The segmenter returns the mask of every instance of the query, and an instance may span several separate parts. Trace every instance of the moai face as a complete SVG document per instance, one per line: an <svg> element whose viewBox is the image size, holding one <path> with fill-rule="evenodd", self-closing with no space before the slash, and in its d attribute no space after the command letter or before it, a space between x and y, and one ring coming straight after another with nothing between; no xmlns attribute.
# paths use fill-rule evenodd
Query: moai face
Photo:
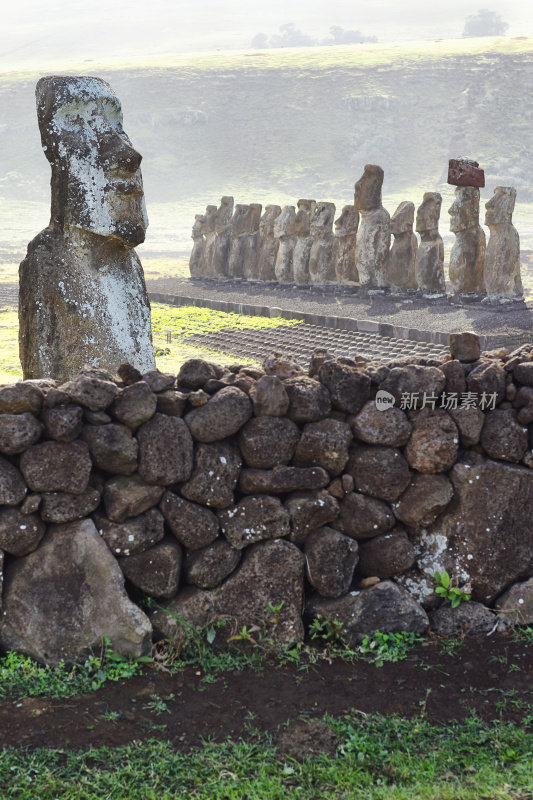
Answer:
<svg viewBox="0 0 533 800"><path fill-rule="evenodd" d="M485 219L485 224L490 225L511 222L515 204L516 196L516 190L512 187L495 187L493 196L485 205L486 212Z"/></svg>
<svg viewBox="0 0 533 800"><path fill-rule="evenodd" d="M295 227L295 231L296 235L304 237L309 236L310 230L310 220L316 204L314 200L310 200L300 199L297 203L298 211L296 212Z"/></svg>
<svg viewBox="0 0 533 800"><path fill-rule="evenodd" d="M280 214L276 219L274 225L274 237L279 238L293 236L295 232L295 210L294 206L284 206Z"/></svg>
<svg viewBox="0 0 533 800"><path fill-rule="evenodd" d="M359 211L368 211L381 207L381 192L384 175L383 169L377 165L366 165L362 176L355 185L354 194L354 202L355 208Z"/></svg>
<svg viewBox="0 0 533 800"><path fill-rule="evenodd" d="M316 205L314 213L311 222L310 230L312 235L320 237L332 232L335 213L335 207L334 203L322 202Z"/></svg>
<svg viewBox="0 0 533 800"><path fill-rule="evenodd" d="M342 237L354 236L357 232L359 223L359 213L352 204L344 206L340 215L335 222L335 236Z"/></svg>
<svg viewBox="0 0 533 800"><path fill-rule="evenodd" d="M408 201L403 201L398 207L391 218L391 231L394 236L410 231L412 231L414 222L414 214L415 208L413 203Z"/></svg>
<svg viewBox="0 0 533 800"><path fill-rule="evenodd" d="M205 231L206 223L206 219L205 215L195 215L195 221L193 225L192 234L192 238L195 242L201 240Z"/></svg>
<svg viewBox="0 0 533 800"><path fill-rule="evenodd" d="M258 231L261 216L262 206L263 205L254 203L249 205L248 210L248 218L247 229L249 233L254 233Z"/></svg>
<svg viewBox="0 0 533 800"><path fill-rule="evenodd" d="M148 221L145 208L140 164L142 157L134 148L122 128L122 115L120 102L108 84L99 78L54 76L40 79L36 87L37 110L42 143L46 155L52 166L52 223L62 229L73 227L116 240L123 247L130 248L144 242Z"/></svg>
<svg viewBox="0 0 533 800"><path fill-rule="evenodd" d="M259 223L259 230L261 238L267 238L274 235L274 225L276 218L281 214L281 208L276 205L267 205Z"/></svg>
<svg viewBox="0 0 533 800"><path fill-rule="evenodd" d="M207 205L205 213L205 234L214 233L216 228L217 206L211 205Z"/></svg>
<svg viewBox="0 0 533 800"><path fill-rule="evenodd" d="M440 215L442 200L441 194L434 192L428 192L424 194L422 203L417 210L416 223L416 231L421 234L430 231L437 231Z"/></svg>
<svg viewBox="0 0 533 800"><path fill-rule="evenodd" d="M243 234L247 231L247 217L249 206L241 204L236 204L234 212L231 222L231 229L233 237Z"/></svg>
<svg viewBox="0 0 533 800"><path fill-rule="evenodd" d="M479 189L474 187L457 187L455 195L455 199L449 210L450 218L450 231L456 233L463 231L476 226L479 224Z"/></svg>
<svg viewBox="0 0 533 800"><path fill-rule="evenodd" d="M216 214L216 226L215 230L218 232L222 232L231 224L234 205L234 198L230 196L223 196L221 199L221 203Z"/></svg>

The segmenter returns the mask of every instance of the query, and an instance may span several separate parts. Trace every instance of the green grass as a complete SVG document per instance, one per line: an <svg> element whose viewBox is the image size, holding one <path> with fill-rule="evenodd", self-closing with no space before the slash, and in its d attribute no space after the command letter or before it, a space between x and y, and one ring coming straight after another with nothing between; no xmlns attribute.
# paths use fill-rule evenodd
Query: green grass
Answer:
<svg viewBox="0 0 533 800"><path fill-rule="evenodd" d="M0 311L0 384L5 383L11 383L22 378L22 370L19 358L18 339L18 313L16 308L2 308Z"/></svg>

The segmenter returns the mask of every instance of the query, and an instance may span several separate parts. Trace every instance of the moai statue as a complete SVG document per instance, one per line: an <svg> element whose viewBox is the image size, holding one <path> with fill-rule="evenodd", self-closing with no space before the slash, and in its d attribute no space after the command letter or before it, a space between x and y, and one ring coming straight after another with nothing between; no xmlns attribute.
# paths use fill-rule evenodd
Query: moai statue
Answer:
<svg viewBox="0 0 533 800"><path fill-rule="evenodd" d="M297 203L298 210L296 214L295 225L295 232L297 237L293 255L293 275L295 283L301 285L305 285L309 284L309 261L311 249L314 240L310 233L310 229L311 217L314 211L316 204L314 200L300 199Z"/></svg>
<svg viewBox="0 0 533 800"><path fill-rule="evenodd" d="M416 224L416 230L420 234L421 240L416 254L415 273L417 287L424 294L445 294L444 257L444 250L443 241L438 231L438 226L442 201L441 194L434 192L428 192L423 195L423 200L417 211Z"/></svg>
<svg viewBox="0 0 533 800"><path fill-rule="evenodd" d="M248 280L258 280L258 262L260 241L259 228L262 208L261 204L254 203L249 205L247 219L247 233L245 238L244 253L244 278Z"/></svg>
<svg viewBox="0 0 533 800"><path fill-rule="evenodd" d="M314 240L311 249L309 261L309 275L311 283L318 284L323 284L336 281L335 268L335 250L336 240L332 231L335 214L335 204L328 202L321 202L316 205L311 222L311 234Z"/></svg>
<svg viewBox="0 0 533 800"><path fill-rule="evenodd" d="M205 243L203 252L200 263L200 274L204 277L214 277L213 268L213 264L216 242L216 224L217 206L213 205L207 205L204 216L205 220L204 229Z"/></svg>
<svg viewBox="0 0 533 800"><path fill-rule="evenodd" d="M144 241L148 221L145 208L140 165L142 157L133 147L122 129L121 104L108 83L98 78L54 76L39 79L36 89L37 113L43 148L52 168L51 187L51 219L49 225L31 241L19 271L19 333L20 355L25 379L53 378L61 382L73 378L87 363L115 373L122 363L129 362L142 372L152 369L155 363L151 332L150 307L141 264L133 248Z"/></svg>
<svg viewBox="0 0 533 800"><path fill-rule="evenodd" d="M281 212L281 208L276 205L267 205L259 223L259 245L257 275L258 279L264 281L272 281L276 280L275 269L275 264L279 246L279 239L274 237L274 225Z"/></svg>
<svg viewBox="0 0 533 800"><path fill-rule="evenodd" d="M293 280L293 253L296 242L295 229L295 220L296 218L294 206L285 206L274 222L274 235L279 241L279 247L276 258L275 267L275 274L276 280L280 283L291 283Z"/></svg>
<svg viewBox="0 0 533 800"><path fill-rule="evenodd" d="M356 265L359 275L360 286L370 288L380 288L386 286L385 269L389 253L391 236L390 225L390 217L387 211L383 208L381 200L381 192L384 175L383 169L376 165L366 165L362 176L355 185L354 202L355 208L362 214L356 242Z"/></svg>
<svg viewBox="0 0 533 800"><path fill-rule="evenodd" d="M495 187L493 196L485 205L486 210L485 223L489 228L490 234L485 256L484 277L487 294L491 297L521 298L524 294L520 272L520 246L519 235L512 223L512 217L516 196L516 190L511 187Z"/></svg>
<svg viewBox="0 0 533 800"><path fill-rule="evenodd" d="M228 275L228 262L231 243L231 227L234 201L233 197L227 196L221 197L221 203L217 211L215 228L216 236L212 266L212 270L214 277L223 277Z"/></svg>
<svg viewBox="0 0 533 800"><path fill-rule="evenodd" d="M231 239L229 249L226 274L230 277L239 279L244 276L244 248L247 229L246 225L249 206L242 204L236 204L231 222Z"/></svg>
<svg viewBox="0 0 533 800"><path fill-rule="evenodd" d="M386 282L394 290L416 289L415 264L418 246L418 240L413 230L415 206L412 202L404 201L398 206L391 219L391 229L394 239L386 266Z"/></svg>
<svg viewBox="0 0 533 800"><path fill-rule="evenodd" d="M485 291L483 272L486 244L485 234L479 223L479 209L480 195L479 188L470 186L459 186L455 192L455 199L449 210L450 218L450 229L457 237L450 254L449 276L455 294L472 293L479 293Z"/></svg>
<svg viewBox="0 0 533 800"><path fill-rule="evenodd" d="M191 277L202 277L202 267L206 244L204 235L206 219L205 215L195 215L195 220L192 231L192 238L194 242L189 261L189 268Z"/></svg>
<svg viewBox="0 0 533 800"><path fill-rule="evenodd" d="M337 281L342 284L358 282L358 274L355 262L355 252L359 222L359 213L353 205L346 205L335 222L335 235L336 239L335 256L335 270Z"/></svg>

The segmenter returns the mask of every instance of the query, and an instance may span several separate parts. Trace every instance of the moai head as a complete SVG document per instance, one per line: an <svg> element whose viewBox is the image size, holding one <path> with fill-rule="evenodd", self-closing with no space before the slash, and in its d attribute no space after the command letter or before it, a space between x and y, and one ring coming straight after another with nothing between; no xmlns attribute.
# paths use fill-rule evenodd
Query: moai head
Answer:
<svg viewBox="0 0 533 800"><path fill-rule="evenodd" d="M195 215L195 221L193 225L192 232L192 239L195 241L200 241L203 237L205 231L206 223L206 219L205 215Z"/></svg>
<svg viewBox="0 0 533 800"><path fill-rule="evenodd" d="M332 232L335 213L335 204L328 202L321 202L316 204L315 210L311 220L310 231L312 236L319 237Z"/></svg>
<svg viewBox="0 0 533 800"><path fill-rule="evenodd" d="M281 212L281 208L276 205L267 205L259 223L259 230L261 237L266 238L270 237L274 235L274 227L275 221Z"/></svg>
<svg viewBox="0 0 533 800"><path fill-rule="evenodd" d="M215 229L217 233L220 233L227 229L231 224L234 204L234 198L230 196L223 196L221 199L221 203L217 211L216 218L216 225Z"/></svg>
<svg viewBox="0 0 533 800"><path fill-rule="evenodd" d="M480 193L478 188L468 186L466 187L458 187L455 192L455 199L449 210L450 218L450 231L456 233L475 227L479 226L479 207Z"/></svg>
<svg viewBox="0 0 533 800"><path fill-rule="evenodd" d="M440 215L442 200L441 194L435 192L426 192L423 197L422 204L418 207L416 219L416 231L420 234L433 231L437 232Z"/></svg>
<svg viewBox="0 0 533 800"><path fill-rule="evenodd" d="M485 205L486 210L485 221L485 225L491 225L503 223L511 223L516 197L516 190L512 187L495 187L493 196Z"/></svg>
<svg viewBox="0 0 533 800"><path fill-rule="evenodd" d="M353 204L344 206L340 215L335 222L335 236L340 237L344 237L355 236L357 232L359 224L359 213Z"/></svg>
<svg viewBox="0 0 533 800"><path fill-rule="evenodd" d="M247 232L247 217L249 206L241 204L236 204L231 221L231 231L233 236L238 236Z"/></svg>
<svg viewBox="0 0 533 800"><path fill-rule="evenodd" d="M359 211L368 211L381 207L381 192L384 176L384 172L382 168L377 165L365 165L364 172L362 176L355 185L354 196L354 202L355 208Z"/></svg>
<svg viewBox="0 0 533 800"><path fill-rule="evenodd" d="M261 216L262 206L263 205L254 203L249 205L248 210L248 220L247 229L249 233L254 233L258 231Z"/></svg>
<svg viewBox="0 0 533 800"><path fill-rule="evenodd" d="M284 206L274 223L274 236L277 238L281 238L293 236L295 232L295 210L294 206Z"/></svg>
<svg viewBox="0 0 533 800"><path fill-rule="evenodd" d="M408 201L403 201L398 207L391 218L391 231L394 236L410 231L412 232L414 221L414 216L415 208L413 203Z"/></svg>
<svg viewBox="0 0 533 800"><path fill-rule="evenodd" d="M213 205L208 205L206 208L204 216L205 216L205 234L214 233L216 228L217 206Z"/></svg>
<svg viewBox="0 0 533 800"><path fill-rule="evenodd" d="M52 165L52 204L51 225L60 229L76 228L115 240L121 246L128 249L144 242L148 221L145 208L140 164L143 157L134 149L123 129L121 105L108 83L96 77L73 77L52 76L39 79L36 89L37 112L42 144L47 158Z"/></svg>
<svg viewBox="0 0 533 800"><path fill-rule="evenodd" d="M310 230L310 220L316 204L314 200L300 199L297 203L298 211L296 212L295 227L295 231L296 235L303 237L309 236Z"/></svg>

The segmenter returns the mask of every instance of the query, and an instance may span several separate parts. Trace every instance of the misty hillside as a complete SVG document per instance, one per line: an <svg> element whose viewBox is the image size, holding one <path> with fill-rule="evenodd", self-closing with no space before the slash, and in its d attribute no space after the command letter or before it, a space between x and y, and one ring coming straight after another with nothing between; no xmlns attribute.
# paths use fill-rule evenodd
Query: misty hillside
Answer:
<svg viewBox="0 0 533 800"><path fill-rule="evenodd" d="M77 71L106 78L123 102L125 130L144 157L143 172L150 220L176 238L177 247L188 248L192 215L224 194L234 194L237 202L293 202L300 196L346 203L352 200L353 186L365 163L379 163L385 170L384 196L391 212L402 198L420 202L423 191L444 189L448 158L465 155L479 161L487 176L486 200L495 185L514 185L518 190L518 203L533 202L533 39L478 39L393 46L364 45L175 57L172 61L114 67L84 64ZM0 80L0 199L21 202L29 200L49 202L49 168L40 147L33 94L37 74L6 74ZM172 204L172 218L157 217L158 204Z"/></svg>

